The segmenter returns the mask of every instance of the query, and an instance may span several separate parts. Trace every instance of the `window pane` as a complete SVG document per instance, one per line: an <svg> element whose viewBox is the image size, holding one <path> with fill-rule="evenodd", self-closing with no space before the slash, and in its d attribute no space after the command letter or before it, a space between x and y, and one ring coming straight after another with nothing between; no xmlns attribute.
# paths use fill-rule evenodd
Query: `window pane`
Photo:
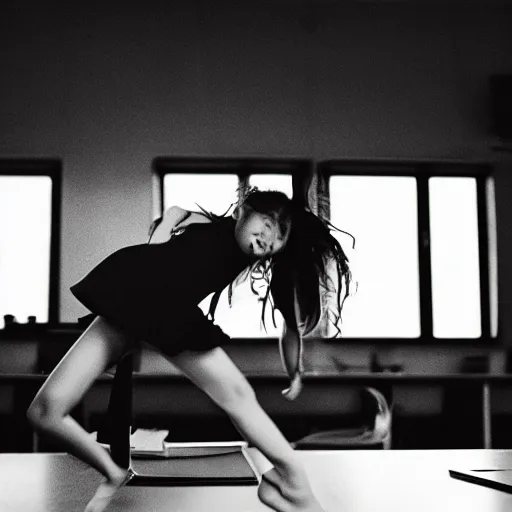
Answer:
<svg viewBox="0 0 512 512"><path fill-rule="evenodd" d="M488 177L486 181L487 218L488 230L488 241L489 269L488 276L489 282L490 316L490 330L491 337L497 337L498 333L498 265L497 242L497 231L496 204L494 178Z"/></svg>
<svg viewBox="0 0 512 512"><path fill-rule="evenodd" d="M234 174L177 174L173 173L164 175L164 210L173 205L176 205L188 210L195 211L200 211L198 205L207 210L217 214L222 214L226 212L231 204L237 201L237 190L239 186L238 176Z"/></svg>
<svg viewBox="0 0 512 512"><path fill-rule="evenodd" d="M430 212L430 238L432 273L433 329L434 337L449 338L476 338L481 336L480 287L478 229L476 179L461 177L447 178L429 178Z"/></svg>
<svg viewBox="0 0 512 512"><path fill-rule="evenodd" d="M18 322L26 322L28 316L35 315L37 322L48 322L49 298L51 216L52 181L48 176L0 176L0 259L0 327L4 326L4 315L11 314L15 316Z"/></svg>
<svg viewBox="0 0 512 512"><path fill-rule="evenodd" d="M415 177L333 176L330 180L331 221L337 227L352 234L356 239L355 251L351 249L352 241L348 236L341 234L336 235L347 254L358 286L357 293L346 300L342 316L341 335L345 337L418 337L420 332L418 245L417 216L417 190Z"/></svg>
<svg viewBox="0 0 512 512"><path fill-rule="evenodd" d="M252 174L249 179L249 184L257 187L261 190L275 190L283 192L290 198L293 196L292 175L276 174Z"/></svg>

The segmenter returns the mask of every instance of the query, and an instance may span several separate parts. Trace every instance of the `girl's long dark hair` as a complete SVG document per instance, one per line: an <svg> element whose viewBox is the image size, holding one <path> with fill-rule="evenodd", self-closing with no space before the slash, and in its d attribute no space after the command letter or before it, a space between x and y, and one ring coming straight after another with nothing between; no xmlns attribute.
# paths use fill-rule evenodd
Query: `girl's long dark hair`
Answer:
<svg viewBox="0 0 512 512"><path fill-rule="evenodd" d="M280 293L287 294L287 303L291 302L290 291L282 292L278 290L280 283L293 284L297 292L297 299L301 318L295 320L302 324L302 334L309 334L319 324L323 313L336 329L335 337L340 334L341 312L345 301L351 291L352 276L349 265L349 261L339 241L333 236L332 231L341 231L328 222L315 215L309 208L305 207L291 203L292 219L290 237L283 251L275 256L275 262L273 266L273 279L276 285L272 287L274 296Z"/></svg>

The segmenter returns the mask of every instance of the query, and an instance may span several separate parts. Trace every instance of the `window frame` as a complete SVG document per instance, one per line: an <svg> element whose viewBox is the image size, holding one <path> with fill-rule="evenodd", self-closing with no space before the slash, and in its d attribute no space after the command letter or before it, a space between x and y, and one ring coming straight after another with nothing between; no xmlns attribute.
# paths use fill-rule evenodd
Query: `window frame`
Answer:
<svg viewBox="0 0 512 512"><path fill-rule="evenodd" d="M58 325L60 314L60 272L61 250L61 210L62 188L62 165L60 160L52 159L8 158L0 158L0 176L20 176L25 177L32 176L36 177L41 176L46 176L50 178L52 182L51 215L50 242L49 296L48 315L48 320L47 325Z"/></svg>
<svg viewBox="0 0 512 512"><path fill-rule="evenodd" d="M465 345L490 347L499 343L499 331L494 338L491 332L491 302L490 291L489 258L487 180L492 177L493 168L489 163L483 162L449 161L414 161L370 160L364 161L338 159L322 161L316 165L321 188L330 200L330 191L329 182L331 176L355 176L412 177L416 179L418 207L417 215L418 229L419 298L420 306L420 336L416 338L321 338L326 342L336 343L383 344L420 345ZM429 179L438 177L467 177L476 179L479 259L481 325L481 336L477 338L449 338L433 337L433 321L430 244L429 195ZM323 214L330 218L329 206L324 206Z"/></svg>
<svg viewBox="0 0 512 512"><path fill-rule="evenodd" d="M239 186L247 186L251 174L276 174L291 175L293 192L292 201L297 202L303 205L305 201L303 191L307 191L310 183L313 178L314 164L312 160L301 158L270 158L256 157L252 158L220 157L158 157L153 160L152 169L157 178L158 200L157 210L159 215L163 215L164 203L164 188L163 184L165 175L174 173L185 174L236 174L239 179Z"/></svg>

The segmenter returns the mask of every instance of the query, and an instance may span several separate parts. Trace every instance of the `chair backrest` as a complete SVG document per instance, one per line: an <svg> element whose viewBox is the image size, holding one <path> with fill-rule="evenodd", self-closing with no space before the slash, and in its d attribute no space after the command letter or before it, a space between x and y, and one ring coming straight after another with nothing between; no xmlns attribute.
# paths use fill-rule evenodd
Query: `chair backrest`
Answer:
<svg viewBox="0 0 512 512"><path fill-rule="evenodd" d="M366 387L362 390L371 397L375 407L374 409L375 413L373 425L373 431L379 434L383 437L390 434L391 430L392 414L391 408L382 392L372 387Z"/></svg>

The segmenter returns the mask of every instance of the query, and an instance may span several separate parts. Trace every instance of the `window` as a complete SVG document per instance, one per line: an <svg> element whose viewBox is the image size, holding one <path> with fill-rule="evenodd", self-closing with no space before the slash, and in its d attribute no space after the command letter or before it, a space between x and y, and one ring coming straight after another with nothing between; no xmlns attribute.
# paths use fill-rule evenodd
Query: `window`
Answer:
<svg viewBox="0 0 512 512"><path fill-rule="evenodd" d="M249 185L254 186L261 190L274 190L284 192L290 199L293 195L292 175L264 174L251 174L249 177Z"/></svg>
<svg viewBox="0 0 512 512"><path fill-rule="evenodd" d="M482 335L481 326L480 278L477 197L477 186L476 179L463 177L445 178L429 178L430 249L432 277L433 333L436 338L478 338Z"/></svg>
<svg viewBox="0 0 512 512"><path fill-rule="evenodd" d="M288 159L227 159L157 158L154 163L154 170L159 182L161 192L160 199L161 208L167 209L172 205L177 205L189 210L198 211L198 205L216 214L225 214L230 206L238 200L238 189L245 186L256 186L261 190L280 190L292 198L294 189L304 190L312 167L309 161ZM272 309L269 304L265 312L265 328L261 322L262 306L258 296L251 290L250 280L246 279L233 287L232 307L228 303L226 288L221 295L215 314L215 321L231 338L259 338L278 337L281 332L283 320L279 312L275 314L276 326L272 319ZM212 295L203 300L199 305L203 312L207 314ZM259 289L259 295L265 294L266 287Z"/></svg>
<svg viewBox="0 0 512 512"><path fill-rule="evenodd" d="M234 174L193 174L173 173L167 174L163 177L164 196L164 210L174 205L179 206L187 210L194 211L200 211L199 207L221 216L228 208L232 204L237 200L238 177Z"/></svg>
<svg viewBox="0 0 512 512"><path fill-rule="evenodd" d="M0 327L4 328L4 315L13 315L18 323L26 323L29 316L35 316L37 323L56 322L58 317L58 232L60 221L59 201L60 185L60 166L57 162L2 160L0 164L0 215L2 219L0 226Z"/></svg>
<svg viewBox="0 0 512 512"><path fill-rule="evenodd" d="M352 234L356 240L355 250L352 249L352 239L342 234L336 234L350 261L358 288L346 301L342 316L341 333L344 338L402 338L458 340L482 340L496 335L496 312L490 313L496 291L493 283L497 278L488 254L493 254L493 232L489 234L488 217L493 208L491 180L488 167L482 165L442 164L373 164L336 161L320 164L319 169L326 182L330 201L330 219L335 226ZM332 335L335 330L329 329L326 334Z"/></svg>
<svg viewBox="0 0 512 512"><path fill-rule="evenodd" d="M343 313L342 336L347 337L399 337L419 337L420 331L417 202L417 192L415 179L410 177L356 176L333 176L330 180L330 192L331 222L337 227L352 234L356 239L355 250L352 250L352 239L342 234L337 237L349 259L354 279L358 284L357 293L346 301Z"/></svg>

